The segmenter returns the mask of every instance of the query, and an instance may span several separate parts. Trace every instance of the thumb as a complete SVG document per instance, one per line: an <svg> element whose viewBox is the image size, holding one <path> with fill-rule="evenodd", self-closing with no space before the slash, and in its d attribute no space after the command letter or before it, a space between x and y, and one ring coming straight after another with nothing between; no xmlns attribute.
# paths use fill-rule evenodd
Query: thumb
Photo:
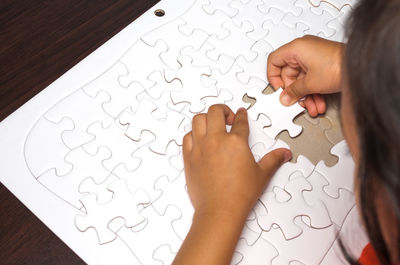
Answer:
<svg viewBox="0 0 400 265"><path fill-rule="evenodd" d="M307 78L302 78L297 80L288 86L284 89L280 96L280 100L283 105L288 106L293 104L298 101L310 92L307 89L305 79Z"/></svg>
<svg viewBox="0 0 400 265"><path fill-rule="evenodd" d="M272 151L266 154L258 163L259 166L262 172L264 177L263 181L264 187L270 179L275 173L282 165L284 163L288 161L292 158L292 154L290 150L285 148L280 148Z"/></svg>

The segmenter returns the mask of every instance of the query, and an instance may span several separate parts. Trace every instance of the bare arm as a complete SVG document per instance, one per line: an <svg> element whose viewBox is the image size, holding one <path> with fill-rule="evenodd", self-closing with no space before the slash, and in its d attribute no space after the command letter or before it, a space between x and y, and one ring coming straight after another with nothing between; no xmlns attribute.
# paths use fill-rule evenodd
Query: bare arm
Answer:
<svg viewBox="0 0 400 265"><path fill-rule="evenodd" d="M249 130L246 110L241 108L236 115L225 105L213 105L207 114L196 115L193 121L192 131L185 136L183 148L186 178L188 190L195 212L192 226L173 264L175 265L182 264L229 264L247 216L261 194L271 177L280 165L291 158L291 152L286 149L276 149L262 158L260 162L256 163L248 145ZM231 124L233 129L228 134L226 130L226 124Z"/></svg>

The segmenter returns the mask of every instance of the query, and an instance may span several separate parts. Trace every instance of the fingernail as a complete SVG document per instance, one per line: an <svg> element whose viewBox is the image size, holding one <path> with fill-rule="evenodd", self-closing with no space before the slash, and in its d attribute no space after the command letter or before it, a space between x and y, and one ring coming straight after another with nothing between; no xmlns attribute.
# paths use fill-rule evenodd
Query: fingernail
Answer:
<svg viewBox="0 0 400 265"><path fill-rule="evenodd" d="M282 104L286 106L290 104L291 102L291 97L286 93L284 94L282 94L280 100Z"/></svg>
<svg viewBox="0 0 400 265"><path fill-rule="evenodd" d="M291 160L292 156L292 154L290 150L287 150L286 152L285 150L284 157L286 163L288 161Z"/></svg>

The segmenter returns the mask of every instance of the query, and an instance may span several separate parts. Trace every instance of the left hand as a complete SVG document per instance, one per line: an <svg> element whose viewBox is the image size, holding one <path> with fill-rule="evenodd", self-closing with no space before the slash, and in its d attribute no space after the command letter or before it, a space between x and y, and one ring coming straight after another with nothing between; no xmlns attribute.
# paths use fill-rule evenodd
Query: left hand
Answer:
<svg viewBox="0 0 400 265"><path fill-rule="evenodd" d="M291 158L291 152L287 149L280 148L268 153L257 164L248 145L249 129L246 109L239 109L236 115L225 105L212 105L207 114L198 114L193 118L192 131L184 137L183 148L184 162L188 192L195 210L195 217L204 215L209 216L228 215L245 220L248 214L265 188L271 177L280 166ZM229 134L226 130L226 124L233 126Z"/></svg>

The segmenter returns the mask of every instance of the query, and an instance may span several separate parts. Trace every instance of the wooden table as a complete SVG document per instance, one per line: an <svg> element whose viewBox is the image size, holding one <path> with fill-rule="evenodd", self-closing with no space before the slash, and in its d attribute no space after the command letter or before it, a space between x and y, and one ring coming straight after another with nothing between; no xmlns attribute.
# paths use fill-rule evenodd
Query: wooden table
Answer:
<svg viewBox="0 0 400 265"><path fill-rule="evenodd" d="M72 67L159 1L157 0L54 0L50 1L40 0L2 0L0 6L0 120L2 120ZM0 183L0 264L83 264L84 262L77 256L2 185Z"/></svg>

